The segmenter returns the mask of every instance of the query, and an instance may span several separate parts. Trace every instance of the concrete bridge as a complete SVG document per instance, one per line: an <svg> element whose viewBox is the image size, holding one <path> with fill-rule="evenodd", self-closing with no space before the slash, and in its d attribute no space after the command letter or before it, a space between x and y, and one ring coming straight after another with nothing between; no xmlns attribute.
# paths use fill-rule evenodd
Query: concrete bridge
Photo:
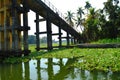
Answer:
<svg viewBox="0 0 120 80"><path fill-rule="evenodd" d="M69 47L70 45L70 39L75 39L73 40L79 42L81 39L81 37L77 30L76 30L71 26L68 23L65 19L62 13L56 8L47 0L0 0L0 56L7 56L11 55L16 56L21 56L21 54L27 55L30 53L28 41L28 35L29 35L28 31L29 31L31 26L28 26L28 12L31 10L36 13L36 21L35 19L36 27L36 33L35 31L36 39L36 50L38 51L43 48L40 48L40 42L39 38L40 34L47 34L47 50L51 50L54 48L52 44L52 36L57 35L59 36L59 46L56 47L61 48L62 46L62 38L65 38L66 38L67 42L67 45L65 46ZM39 23L43 21L46 21L46 31L44 32L40 32L40 28L41 30ZM52 29L52 27L51 23L55 24L58 28L58 33L53 33L51 27ZM61 30L64 30L67 34L67 36L63 37L62 37L62 33ZM21 32L23 32L23 41L21 37L21 35L22 37ZM44 17L41 19L38 17L40 16ZM21 21L23 21L23 26L21 25ZM21 15L23 15L23 18L21 18ZM23 49L22 47L23 45ZM73 37L70 37L71 36Z"/></svg>

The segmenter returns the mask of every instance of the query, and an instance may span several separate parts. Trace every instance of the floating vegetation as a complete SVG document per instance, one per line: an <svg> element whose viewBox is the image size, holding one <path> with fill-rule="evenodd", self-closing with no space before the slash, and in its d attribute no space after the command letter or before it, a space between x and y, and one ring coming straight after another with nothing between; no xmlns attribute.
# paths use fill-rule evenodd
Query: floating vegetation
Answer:
<svg viewBox="0 0 120 80"><path fill-rule="evenodd" d="M100 49L88 49L90 48L84 49L77 48L73 48L71 49L67 49L53 50L49 52L43 52L45 51L39 52L33 52L28 56L20 58L16 58L14 57L5 59L4 62L7 63L11 63L26 62L30 60L31 59L49 58L72 58L77 57L78 60L73 64L73 66L83 70L91 70L89 71L98 70L104 71L106 72L111 71L116 72L120 71L120 48L116 48Z"/></svg>

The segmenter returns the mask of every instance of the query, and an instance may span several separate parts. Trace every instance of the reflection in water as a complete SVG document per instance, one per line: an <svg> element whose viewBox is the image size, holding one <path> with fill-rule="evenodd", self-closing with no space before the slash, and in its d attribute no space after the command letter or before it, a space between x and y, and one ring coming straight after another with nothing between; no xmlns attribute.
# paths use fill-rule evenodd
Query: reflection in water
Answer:
<svg viewBox="0 0 120 80"><path fill-rule="evenodd" d="M36 67L37 71L37 77L38 79L36 80L41 80L41 76L40 67L40 60L37 60L37 69Z"/></svg>
<svg viewBox="0 0 120 80"><path fill-rule="evenodd" d="M23 79L22 74L23 72L22 67L22 63L18 64L13 64L15 65L7 64L0 64L0 79L3 80L22 80Z"/></svg>
<svg viewBox="0 0 120 80"><path fill-rule="evenodd" d="M24 65L24 72L25 76L24 74L24 80L30 80L30 73L29 66L29 62L25 62Z"/></svg>
<svg viewBox="0 0 120 80"><path fill-rule="evenodd" d="M48 76L49 74L48 80L51 80L53 75L53 61L52 60L54 59L51 58L49 59L48 60L48 69L47 67L48 71Z"/></svg>
<svg viewBox="0 0 120 80"><path fill-rule="evenodd" d="M28 62L24 62L17 64L0 64L0 80L120 80L119 73L120 75L120 72L114 73L110 72L108 73L97 71L92 71L92 72L85 70L80 70L71 66L71 64L75 62L77 60L73 58L74 59L66 59L68 58L61 59L57 59L53 58L52 60L52 58L48 59L42 58L44 59L36 60L32 60Z"/></svg>

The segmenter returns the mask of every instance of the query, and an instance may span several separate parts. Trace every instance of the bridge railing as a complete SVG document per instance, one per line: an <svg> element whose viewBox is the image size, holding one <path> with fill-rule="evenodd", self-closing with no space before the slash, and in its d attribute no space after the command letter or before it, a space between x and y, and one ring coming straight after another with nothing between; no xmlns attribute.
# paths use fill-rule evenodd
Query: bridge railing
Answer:
<svg viewBox="0 0 120 80"><path fill-rule="evenodd" d="M40 0L43 2L52 10L57 14L64 20L66 21L64 16L53 4L48 0ZM67 21L67 23L68 23L68 22Z"/></svg>
<svg viewBox="0 0 120 80"><path fill-rule="evenodd" d="M68 20L67 22L65 18L65 17L53 4L48 0L40 0L44 3L52 10L57 14L60 16L58 17L61 17L65 22L69 24ZM78 32L78 30L74 27L72 28Z"/></svg>

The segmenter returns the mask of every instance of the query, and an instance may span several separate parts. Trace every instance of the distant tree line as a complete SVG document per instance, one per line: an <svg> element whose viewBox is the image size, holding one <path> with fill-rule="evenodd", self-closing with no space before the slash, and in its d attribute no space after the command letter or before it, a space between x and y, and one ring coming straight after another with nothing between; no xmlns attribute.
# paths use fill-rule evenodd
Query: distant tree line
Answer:
<svg viewBox="0 0 120 80"><path fill-rule="evenodd" d="M29 35L28 38L28 43L31 44L36 44L36 36L34 35ZM43 37L41 38L40 39L40 43L47 43L47 37Z"/></svg>
<svg viewBox="0 0 120 80"><path fill-rule="evenodd" d="M35 44L36 42L36 36L32 35L29 35L28 38L28 43L31 44Z"/></svg>
<svg viewBox="0 0 120 80"><path fill-rule="evenodd" d="M34 35L29 35L28 38L28 43L31 44L36 44L36 36ZM40 38L40 43L47 43L47 38L48 37L44 36ZM51 41L55 42L57 41L53 40Z"/></svg>
<svg viewBox="0 0 120 80"><path fill-rule="evenodd" d="M116 38L120 36L120 11L119 0L107 0L107 2L104 2L104 6L103 9L99 9L97 10L94 8L93 8L91 4L87 1L85 6L83 7L85 8L79 7L76 14L70 11L67 12L66 19L69 23L71 26L75 26L80 27L81 33L80 33L83 38L83 41L86 42L94 41L99 39L108 38L113 39L111 38Z"/></svg>

